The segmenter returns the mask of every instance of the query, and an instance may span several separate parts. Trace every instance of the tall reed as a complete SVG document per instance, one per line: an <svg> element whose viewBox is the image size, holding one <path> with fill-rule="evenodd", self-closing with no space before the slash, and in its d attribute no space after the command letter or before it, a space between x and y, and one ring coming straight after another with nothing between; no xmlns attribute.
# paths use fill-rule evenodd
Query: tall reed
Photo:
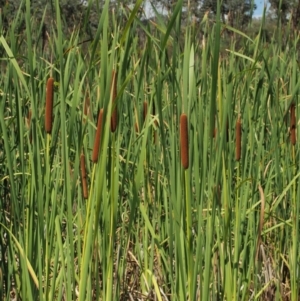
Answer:
<svg viewBox="0 0 300 301"><path fill-rule="evenodd" d="M86 118L87 119L91 109L90 108L90 99L88 95L85 99L84 104L84 114L83 119L84 117L84 123L86 122Z"/></svg>
<svg viewBox="0 0 300 301"><path fill-rule="evenodd" d="M296 108L295 103L293 103L291 104L290 113L290 140L292 145L295 145L296 143L296 117L295 110Z"/></svg>
<svg viewBox="0 0 300 301"><path fill-rule="evenodd" d="M32 142L32 138L31 125L31 121L32 113L31 108L28 112L26 120L26 126L29 131L29 140L31 144Z"/></svg>
<svg viewBox="0 0 300 301"><path fill-rule="evenodd" d="M229 121L227 117L226 126L226 140L228 143L229 139Z"/></svg>
<svg viewBox="0 0 300 301"><path fill-rule="evenodd" d="M81 175L82 183L83 197L86 199L88 199L88 195L87 178L85 162L85 156L83 152L80 157L80 163Z"/></svg>
<svg viewBox="0 0 300 301"><path fill-rule="evenodd" d="M143 121L145 122L147 116L148 108L148 104L145 100L143 103Z"/></svg>
<svg viewBox="0 0 300 301"><path fill-rule="evenodd" d="M155 145L157 142L157 132L154 128L153 137L153 141ZM155 117L156 111L155 104L153 101L153 105L152 112L153 117ZM158 122L156 119L154 123L155 125L156 128L158 126Z"/></svg>
<svg viewBox="0 0 300 301"><path fill-rule="evenodd" d="M31 121L32 112L29 108L28 114L27 112L27 117L25 117L26 126L28 130L30 129Z"/></svg>
<svg viewBox="0 0 300 301"><path fill-rule="evenodd" d="M92 161L93 163L97 163L98 161L99 151L100 147L101 137L103 122L103 109L101 109L98 115L97 129L95 138L94 143L93 151L92 156Z"/></svg>
<svg viewBox="0 0 300 301"><path fill-rule="evenodd" d="M53 92L54 86L54 80L51 76L47 81L46 92L46 100L45 119L45 129L46 133L51 134L52 128L52 124L53 106L53 96L54 90Z"/></svg>
<svg viewBox="0 0 300 301"><path fill-rule="evenodd" d="M236 161L239 161L241 157L241 121L240 117L239 117L236 123L236 158L235 156Z"/></svg>
<svg viewBox="0 0 300 301"><path fill-rule="evenodd" d="M134 126L136 134L140 133L139 132L139 127L137 122L135 122Z"/></svg>
<svg viewBox="0 0 300 301"><path fill-rule="evenodd" d="M181 114L180 119L180 143L181 155L181 159L182 165L184 169L188 169L189 165L189 155L188 136L188 122L187 115L185 114Z"/></svg>
<svg viewBox="0 0 300 301"><path fill-rule="evenodd" d="M111 132L115 133L117 126L118 117L116 100L117 94L117 74L115 70L112 71L111 91L111 97L113 104L112 103L112 108L111 125Z"/></svg>

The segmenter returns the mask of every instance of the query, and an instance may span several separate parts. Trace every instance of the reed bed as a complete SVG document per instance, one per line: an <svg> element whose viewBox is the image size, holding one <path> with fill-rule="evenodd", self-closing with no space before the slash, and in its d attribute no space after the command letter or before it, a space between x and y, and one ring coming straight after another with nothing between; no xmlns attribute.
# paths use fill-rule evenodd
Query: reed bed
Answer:
<svg viewBox="0 0 300 301"><path fill-rule="evenodd" d="M300 246L299 232L300 208L298 121L299 69L297 65L298 38L286 41L290 47L282 47L274 32L276 43L265 45L261 37L263 26L257 36L249 37L233 29L240 40L239 46L233 42L228 49L223 49L225 26L221 23L219 4L217 21L212 24L205 17L199 24L189 23L183 28L180 19L183 1L177 1L170 19L143 24L136 16L142 2L138 0L132 10L125 9L121 15L109 11L108 0L103 7L93 42L83 49L81 36L74 30L68 38L63 34L59 0L54 5L56 19L42 48L34 34L42 31L42 25L30 13L30 1L26 0L11 27L0 38L4 68L2 69L0 103L0 276L0 293L4 300L83 300L299 300ZM21 39L14 34L15 25L25 17L26 29ZM125 24L118 19L120 15L127 17Z"/></svg>

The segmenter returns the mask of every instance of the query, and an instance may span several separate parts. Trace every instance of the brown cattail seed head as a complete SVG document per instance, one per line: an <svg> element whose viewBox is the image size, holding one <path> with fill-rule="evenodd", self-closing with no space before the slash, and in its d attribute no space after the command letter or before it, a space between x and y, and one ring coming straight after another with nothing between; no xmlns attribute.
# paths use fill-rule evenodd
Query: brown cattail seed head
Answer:
<svg viewBox="0 0 300 301"><path fill-rule="evenodd" d="M97 129L95 139L93 151L92 156L92 162L97 163L98 161L98 156L100 147L101 135L102 130L103 114L103 109L101 109L98 115Z"/></svg>
<svg viewBox="0 0 300 301"><path fill-rule="evenodd" d="M115 70L113 70L112 73L111 91L112 95L112 108L111 125L111 132L115 132L117 127L117 119L118 117L117 112L117 108L115 100L116 100L117 92L117 74Z"/></svg>
<svg viewBox="0 0 300 301"><path fill-rule="evenodd" d="M241 156L241 121L239 117L236 123L236 160L239 161Z"/></svg>
<svg viewBox="0 0 300 301"><path fill-rule="evenodd" d="M83 153L82 153L80 157L80 162L81 174L82 182L83 196L86 200L88 197L87 181L85 164L85 157Z"/></svg>
<svg viewBox="0 0 300 301"><path fill-rule="evenodd" d="M53 105L53 97L54 79L51 77L50 77L47 82L46 93L46 101L45 120L45 129L46 133L51 134L52 128L52 123Z"/></svg>
<svg viewBox="0 0 300 301"><path fill-rule="evenodd" d="M188 137L188 123L187 116L186 114L182 114L180 117L180 136L181 156L181 160L183 168L186 169L189 167L189 156Z"/></svg>
<svg viewBox="0 0 300 301"><path fill-rule="evenodd" d="M143 113L144 123L145 121L147 116L148 108L148 104L145 100L143 103Z"/></svg>
<svg viewBox="0 0 300 301"><path fill-rule="evenodd" d="M291 144L294 145L296 144L296 117L295 110L296 108L294 103L291 104L290 117L290 134Z"/></svg>

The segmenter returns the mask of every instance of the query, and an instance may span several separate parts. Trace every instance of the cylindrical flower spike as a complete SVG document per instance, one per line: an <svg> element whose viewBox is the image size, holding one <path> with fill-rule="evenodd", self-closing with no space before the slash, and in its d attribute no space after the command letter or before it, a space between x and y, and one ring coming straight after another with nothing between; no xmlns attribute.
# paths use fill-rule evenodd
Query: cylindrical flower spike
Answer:
<svg viewBox="0 0 300 301"><path fill-rule="evenodd" d="M143 103L143 117L145 123L145 121L147 116L148 108L148 104L145 100Z"/></svg>
<svg viewBox="0 0 300 301"><path fill-rule="evenodd" d="M86 200L88 198L88 194L87 181L86 171L85 164L85 157L83 153L82 153L80 157L80 164L81 172L82 184L83 196Z"/></svg>
<svg viewBox="0 0 300 301"><path fill-rule="evenodd" d="M239 117L236 123L236 161L239 161L241 157L241 121Z"/></svg>
<svg viewBox="0 0 300 301"><path fill-rule="evenodd" d="M53 97L54 79L51 77L50 77L47 82L46 93L46 100L45 119L45 129L46 133L51 134L52 128L52 123L53 105Z"/></svg>
<svg viewBox="0 0 300 301"><path fill-rule="evenodd" d="M92 162L97 163L98 161L98 156L100 147L101 135L102 130L103 114L103 109L101 109L98 115L97 129L95 139L93 151L92 156Z"/></svg>
<svg viewBox="0 0 300 301"><path fill-rule="evenodd" d="M180 137L181 155L181 159L182 165L184 169L188 169L189 165L189 155L188 136L188 123L187 116L186 114L182 114L180 117Z"/></svg>
<svg viewBox="0 0 300 301"><path fill-rule="evenodd" d="M117 121L118 117L117 110L116 102L115 102L117 94L117 74L115 70L113 70L112 73L111 91L112 95L112 108L111 125L111 132L115 132L117 127Z"/></svg>
<svg viewBox="0 0 300 301"><path fill-rule="evenodd" d="M294 103L291 104L290 115L290 140L292 145L295 145L296 143L296 116L295 112L296 108Z"/></svg>

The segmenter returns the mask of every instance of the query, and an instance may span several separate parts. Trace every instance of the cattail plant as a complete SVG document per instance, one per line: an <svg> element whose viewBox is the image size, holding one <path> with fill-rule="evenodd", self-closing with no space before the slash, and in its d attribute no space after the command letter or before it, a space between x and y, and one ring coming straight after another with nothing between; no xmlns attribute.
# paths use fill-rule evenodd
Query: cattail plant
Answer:
<svg viewBox="0 0 300 301"><path fill-rule="evenodd" d="M181 159L182 165L184 169L188 169L189 165L189 156L188 137L188 123L187 116L186 114L182 114L180 117L180 137L181 155Z"/></svg>
<svg viewBox="0 0 300 301"><path fill-rule="evenodd" d="M292 145L295 145L296 143L296 119L295 110L296 108L294 103L291 104L290 115L290 140Z"/></svg>
<svg viewBox="0 0 300 301"><path fill-rule="evenodd" d="M101 109L98 115L97 129L95 139L93 151L92 156L92 162L97 163L98 161L98 156L100 147L101 135L102 130L103 114L103 109Z"/></svg>
<svg viewBox="0 0 300 301"><path fill-rule="evenodd" d="M29 131L29 140L31 144L32 142L32 137L31 128L30 130L31 122L32 112L33 111L29 110L27 116L26 118L25 116L26 126Z"/></svg>
<svg viewBox="0 0 300 301"><path fill-rule="evenodd" d="M53 105L53 97L54 79L51 77L50 77L47 82L46 93L46 101L45 120L45 129L46 133L51 134L52 128L52 123Z"/></svg>
<svg viewBox="0 0 300 301"><path fill-rule="evenodd" d="M88 192L87 183L87 179L85 163L85 156L83 152L80 157L80 164L81 174L82 184L83 196L86 200L88 197Z"/></svg>
<svg viewBox="0 0 300 301"><path fill-rule="evenodd" d="M145 121L147 116L148 108L148 104L145 100L143 103L143 117L145 123Z"/></svg>
<svg viewBox="0 0 300 301"><path fill-rule="evenodd" d="M155 130L153 136L154 144L158 143L157 142L157 133ZM152 113L154 117L156 112L155 108L155 104L153 101L153 104ZM158 124L158 123L156 119L154 123L157 128Z"/></svg>
<svg viewBox="0 0 300 301"><path fill-rule="evenodd" d="M236 161L239 161L241 156L241 122L240 117L239 117L236 123Z"/></svg>
<svg viewBox="0 0 300 301"><path fill-rule="evenodd" d="M90 112L90 98L88 96L85 98L84 105L84 124L86 120L86 119Z"/></svg>
<svg viewBox="0 0 300 301"><path fill-rule="evenodd" d="M115 133L117 126L117 119L118 117L117 112L117 108L115 100L116 100L117 92L117 74L115 70L113 70L112 73L111 89L112 97L112 108L111 125L111 132Z"/></svg>

